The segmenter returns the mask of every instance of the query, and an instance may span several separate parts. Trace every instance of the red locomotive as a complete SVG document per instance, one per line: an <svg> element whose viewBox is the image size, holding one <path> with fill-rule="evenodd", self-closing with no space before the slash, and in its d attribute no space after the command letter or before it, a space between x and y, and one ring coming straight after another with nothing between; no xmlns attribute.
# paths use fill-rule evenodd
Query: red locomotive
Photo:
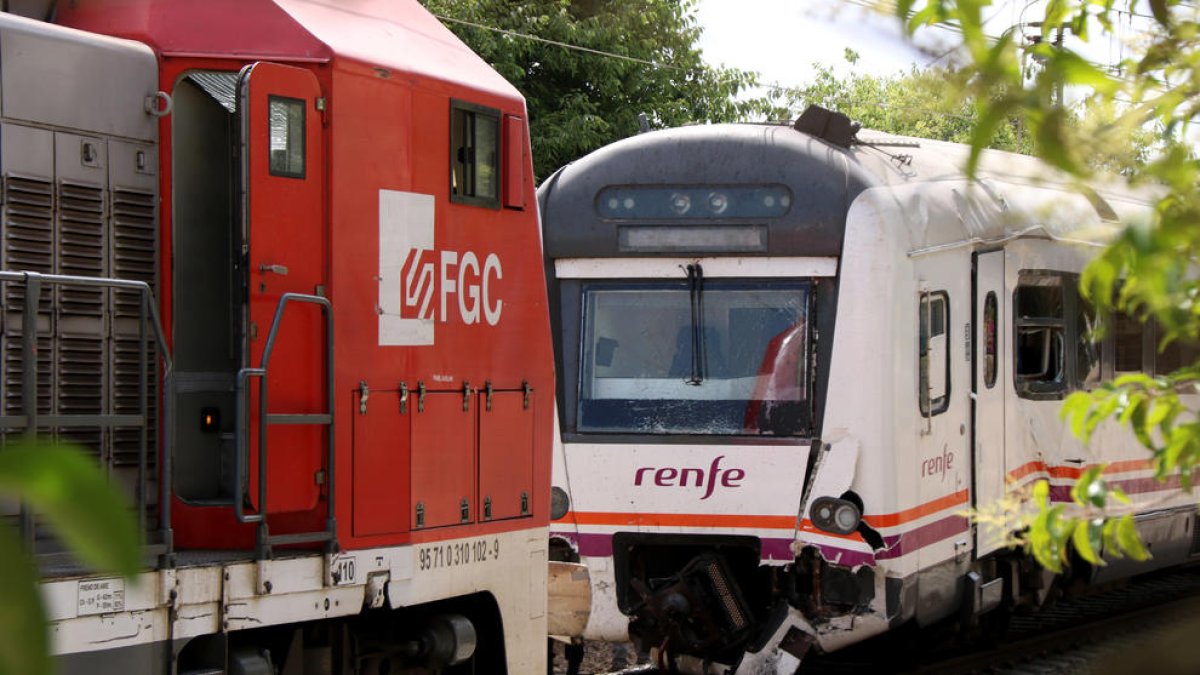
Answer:
<svg viewBox="0 0 1200 675"><path fill-rule="evenodd" d="M47 185L49 211L39 224L52 253L32 261L13 243L32 225L10 197L4 210L6 326L41 326L2 335L9 354L31 349L44 359L33 417L4 417L9 433L33 426L82 442L135 489L159 563L135 584L93 577L69 566L45 579L55 644L64 672L291 673L532 672L544 664L546 558L553 399L553 367L525 106L519 93L413 0L73 0L52 9L50 24L0 15L4 83L4 177L12 186ZM95 265L79 269L77 191L93 195ZM10 358L2 387L6 413L33 405L16 381L31 376ZM41 287L41 310L20 303L32 281ZM154 307L161 317L161 347L155 345ZM96 347L90 360L79 355L79 341Z"/></svg>

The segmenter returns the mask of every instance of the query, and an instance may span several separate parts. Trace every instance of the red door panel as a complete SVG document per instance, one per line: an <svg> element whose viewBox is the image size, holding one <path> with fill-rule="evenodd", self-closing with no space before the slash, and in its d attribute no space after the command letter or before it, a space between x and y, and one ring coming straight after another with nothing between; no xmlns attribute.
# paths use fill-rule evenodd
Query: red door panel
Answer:
<svg viewBox="0 0 1200 675"><path fill-rule="evenodd" d="M356 394L353 422L353 535L364 536L394 533L407 529L409 518L409 480L405 472L401 471L407 457L410 434L410 414L401 414L399 391L371 391L365 414L359 414L360 395Z"/></svg>
<svg viewBox="0 0 1200 675"><path fill-rule="evenodd" d="M532 514L533 484L534 420L532 392L527 406L524 391L498 391L493 393L491 409L486 408L486 394L480 394L479 423L479 438L480 518L494 520L526 516Z"/></svg>
<svg viewBox="0 0 1200 675"><path fill-rule="evenodd" d="M411 523L414 528L427 528L461 524L475 521L475 404L474 397L468 398L468 409L464 410L464 396L462 392L435 392L424 395L424 409L411 410ZM463 517L463 500L466 500L466 518Z"/></svg>
<svg viewBox="0 0 1200 675"><path fill-rule="evenodd" d="M239 85L238 114L242 137L243 241L247 243L245 357L247 367L268 367L268 412L272 414L324 413L326 351L321 311L317 305L291 302L282 318L269 359L264 364L264 352L280 298L285 293L316 294L325 281L323 145L321 136L320 85L309 70L270 63L256 63L242 70ZM271 425L268 431L268 512L308 511L316 507L320 495L325 447L324 429L315 426ZM254 379L251 394L251 477L257 473L260 380Z"/></svg>

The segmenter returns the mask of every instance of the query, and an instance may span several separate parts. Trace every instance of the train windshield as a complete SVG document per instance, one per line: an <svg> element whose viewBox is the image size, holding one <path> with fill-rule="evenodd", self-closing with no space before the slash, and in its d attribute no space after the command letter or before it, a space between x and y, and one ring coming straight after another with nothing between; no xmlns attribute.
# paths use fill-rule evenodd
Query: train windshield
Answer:
<svg viewBox="0 0 1200 675"><path fill-rule="evenodd" d="M701 285L686 282L592 283L583 285L583 341L577 429L581 432L793 436L806 433L810 427L809 372L810 335L808 318L811 286L804 282L740 282L708 279Z"/></svg>

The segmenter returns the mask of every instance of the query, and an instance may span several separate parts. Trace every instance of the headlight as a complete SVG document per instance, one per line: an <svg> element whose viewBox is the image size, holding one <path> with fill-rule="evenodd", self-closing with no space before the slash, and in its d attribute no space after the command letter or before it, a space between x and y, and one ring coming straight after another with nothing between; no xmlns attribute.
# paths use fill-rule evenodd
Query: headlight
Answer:
<svg viewBox="0 0 1200 675"><path fill-rule="evenodd" d="M846 535L855 532L861 519L861 513L857 505L850 501L828 497L820 497L815 500L810 508L810 518L813 524L820 529L842 535Z"/></svg>
<svg viewBox="0 0 1200 675"><path fill-rule="evenodd" d="M569 511L570 501L566 492L561 488L554 486L551 491L551 510L550 515L552 520L558 520L564 517Z"/></svg>

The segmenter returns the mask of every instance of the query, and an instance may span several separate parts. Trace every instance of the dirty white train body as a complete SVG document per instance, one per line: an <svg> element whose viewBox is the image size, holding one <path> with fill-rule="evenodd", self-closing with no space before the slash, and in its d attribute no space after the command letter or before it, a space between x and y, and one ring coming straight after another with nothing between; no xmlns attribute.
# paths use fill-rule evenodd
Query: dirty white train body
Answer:
<svg viewBox="0 0 1200 675"><path fill-rule="evenodd" d="M1196 352L1185 344L1157 354L1154 328L1121 318L1101 343L1090 342L1091 314L1078 295L1078 274L1122 225L1150 214L1147 197L1099 187L1076 188L1050 175L1032 158L986 151L976 181L964 176L965 146L854 131L847 119L814 108L793 126L711 125L648 133L613 144L562 169L539 188L558 364L560 436L553 467L551 632L616 642L633 638L684 672L792 673L810 648L828 652L910 622L922 625L957 615L969 624L1045 599L1052 581L995 533L971 524L965 512L994 504L1009 490L1048 478L1053 501L1069 501L1069 486L1089 465L1108 464L1105 479L1129 492L1153 561L1092 567L1076 561L1069 574L1092 583L1185 562L1197 555L1195 498L1154 480L1147 453L1122 429L1106 426L1084 447L1058 417L1062 398L1123 371L1166 372Z"/></svg>

